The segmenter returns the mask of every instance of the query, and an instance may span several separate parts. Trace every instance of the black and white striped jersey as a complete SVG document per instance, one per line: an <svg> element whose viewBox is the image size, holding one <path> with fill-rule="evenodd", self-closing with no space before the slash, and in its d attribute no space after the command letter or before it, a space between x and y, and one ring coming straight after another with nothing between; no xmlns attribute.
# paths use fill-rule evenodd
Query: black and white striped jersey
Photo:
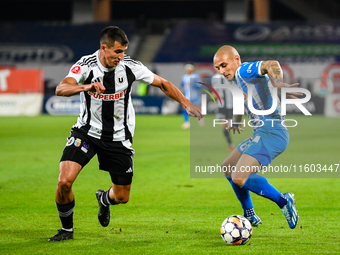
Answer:
<svg viewBox="0 0 340 255"><path fill-rule="evenodd" d="M99 51L90 55L84 56L72 66L67 77L71 77L76 79L79 85L88 84L95 82L101 82L106 89L104 93L99 95L95 92L80 92L80 113L73 128L77 128L91 136L99 139L113 141L123 141L132 138L134 134L135 124L135 114L131 99L131 95L132 83L136 80L140 80L150 85L154 79L154 74L146 67L138 61L132 60L129 56L125 55L123 60L114 68L109 69L104 67L99 60Z"/></svg>
<svg viewBox="0 0 340 255"><path fill-rule="evenodd" d="M222 102L222 106L221 107L220 103L217 104L219 108L233 109L233 98L231 93L228 89L224 88L217 88L216 86L225 84L229 85L233 85L234 83L230 81L227 80L224 76L217 73L211 77L211 84L213 88L215 88L220 97Z"/></svg>

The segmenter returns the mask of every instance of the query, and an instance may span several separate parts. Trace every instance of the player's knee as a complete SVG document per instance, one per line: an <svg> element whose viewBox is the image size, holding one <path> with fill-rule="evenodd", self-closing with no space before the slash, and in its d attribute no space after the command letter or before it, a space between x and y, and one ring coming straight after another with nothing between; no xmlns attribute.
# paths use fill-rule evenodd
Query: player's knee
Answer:
<svg viewBox="0 0 340 255"><path fill-rule="evenodd" d="M71 190L72 184L74 184L70 181L66 179L62 178L61 177L58 181L58 189L59 189L64 192L66 192L70 190Z"/></svg>
<svg viewBox="0 0 340 255"><path fill-rule="evenodd" d="M233 183L234 183L240 187L241 187L245 184L246 180L245 178L234 178L236 177L232 178Z"/></svg>

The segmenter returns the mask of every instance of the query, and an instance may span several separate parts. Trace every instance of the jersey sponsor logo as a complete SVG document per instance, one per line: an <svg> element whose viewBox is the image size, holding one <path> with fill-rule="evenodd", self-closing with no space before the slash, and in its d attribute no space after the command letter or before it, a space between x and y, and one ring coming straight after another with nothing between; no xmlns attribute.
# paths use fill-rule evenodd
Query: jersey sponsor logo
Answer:
<svg viewBox="0 0 340 255"><path fill-rule="evenodd" d="M91 96L97 99L107 101L112 101L117 100L121 98L125 95L126 91L126 90L123 91L119 93L109 94L99 94L99 95L90 91L87 93Z"/></svg>
<svg viewBox="0 0 340 255"><path fill-rule="evenodd" d="M78 147L81 145L81 139L77 138L74 143L75 146Z"/></svg>
<svg viewBox="0 0 340 255"><path fill-rule="evenodd" d="M81 150L86 153L87 153L90 146L88 146L90 145L84 142L83 143L83 147L82 145Z"/></svg>
<svg viewBox="0 0 340 255"><path fill-rule="evenodd" d="M77 65L78 66L74 66L71 70L71 72L75 74L79 74L81 70L81 67Z"/></svg>
<svg viewBox="0 0 340 255"><path fill-rule="evenodd" d="M83 141L83 146L85 149L89 149L90 145L89 147L89 144L88 144L84 142Z"/></svg>

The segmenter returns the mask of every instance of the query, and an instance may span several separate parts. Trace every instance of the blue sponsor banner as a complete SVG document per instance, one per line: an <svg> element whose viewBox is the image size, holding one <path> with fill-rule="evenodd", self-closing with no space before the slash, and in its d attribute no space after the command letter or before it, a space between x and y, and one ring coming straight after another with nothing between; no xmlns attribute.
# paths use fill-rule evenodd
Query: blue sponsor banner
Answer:
<svg viewBox="0 0 340 255"><path fill-rule="evenodd" d="M132 101L135 111L136 114L161 114L162 112L162 107L164 99L164 97L144 96L145 97L136 96L132 96Z"/></svg>
<svg viewBox="0 0 340 255"><path fill-rule="evenodd" d="M126 33L128 37L132 37L136 33L134 23L102 23L79 25L73 25L29 23L0 23L0 64L5 65L13 65L25 63L62 63L67 62L74 63L84 55L91 54L99 48L99 40L100 32L107 26L115 25L123 29Z"/></svg>
<svg viewBox="0 0 340 255"><path fill-rule="evenodd" d="M80 111L80 97L79 95L75 95L70 97L64 97L53 95L45 95L44 102L43 113L47 113L51 115L78 115Z"/></svg>
<svg viewBox="0 0 340 255"><path fill-rule="evenodd" d="M340 53L340 23L243 23L235 24L212 22L185 22L179 24L172 29L158 53L154 62L181 62L190 61L211 63L214 54L219 47L226 44L230 44L237 48L243 60L252 61L257 58L265 59L271 57L284 58L294 61L306 61L326 58L334 60L339 59Z"/></svg>

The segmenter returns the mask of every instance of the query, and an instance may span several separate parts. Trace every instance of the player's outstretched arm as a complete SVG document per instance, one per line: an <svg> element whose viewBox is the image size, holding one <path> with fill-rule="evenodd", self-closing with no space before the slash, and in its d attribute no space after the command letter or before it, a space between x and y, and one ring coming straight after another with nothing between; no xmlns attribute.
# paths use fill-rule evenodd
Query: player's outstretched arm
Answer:
<svg viewBox="0 0 340 255"><path fill-rule="evenodd" d="M281 91L282 86L283 87L295 87L299 85L299 83L289 84L283 82L283 73L280 65L278 61L274 60L270 60L266 61L262 61L261 66L261 71L262 75L267 74L271 79L274 83L277 88ZM303 94L299 93L287 93L287 95L291 98L298 98L295 96L300 96Z"/></svg>
<svg viewBox="0 0 340 255"><path fill-rule="evenodd" d="M203 117L201 113L201 106L191 103L180 91L175 85L163 78L155 74L154 75L154 80L151 85L152 85L161 89L164 93L166 95L174 100L178 102L183 106L190 116L197 117L200 119Z"/></svg>
<svg viewBox="0 0 340 255"><path fill-rule="evenodd" d="M84 85L78 85L76 80L71 77L67 77L61 81L56 88L55 94L58 96L71 96L79 93L83 91L89 91L96 92L99 94L103 93L105 90L105 88L102 83L98 82L93 83Z"/></svg>

